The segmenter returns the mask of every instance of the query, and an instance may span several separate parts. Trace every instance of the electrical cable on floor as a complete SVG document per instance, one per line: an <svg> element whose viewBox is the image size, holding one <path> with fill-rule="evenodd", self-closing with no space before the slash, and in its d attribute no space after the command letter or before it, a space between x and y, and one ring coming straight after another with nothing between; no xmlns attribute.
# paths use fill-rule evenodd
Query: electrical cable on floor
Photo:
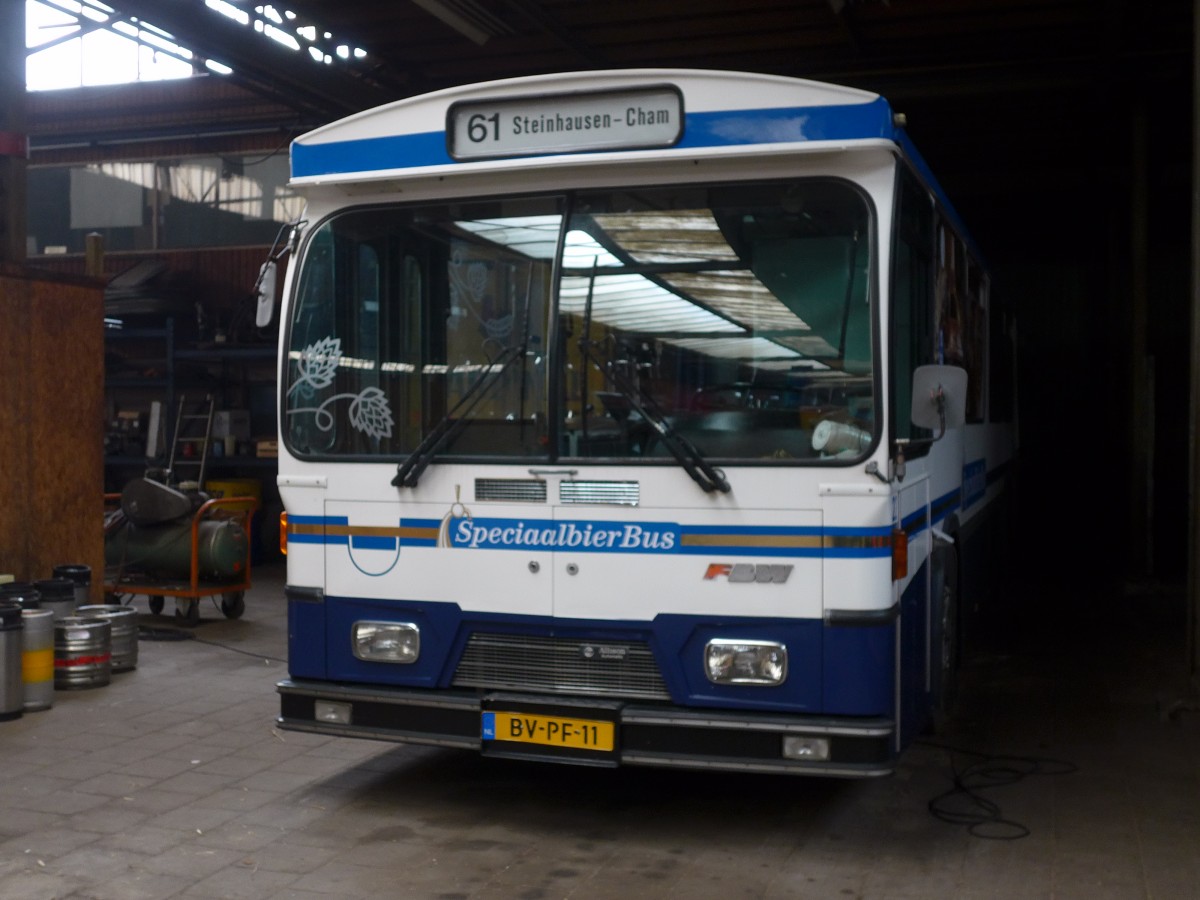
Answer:
<svg viewBox="0 0 1200 900"><path fill-rule="evenodd" d="M965 825L972 836L994 840L1017 840L1030 835L1030 829L1022 823L1005 818L998 803L980 794L981 790L1013 784L1033 775L1060 775L1074 773L1078 768L1072 763L1052 758L1024 756L993 756L975 751L922 740L921 745L945 751L949 754L953 785L949 790L928 801L928 809L935 818L950 824ZM954 754L979 757L979 761L959 770Z"/></svg>
<svg viewBox="0 0 1200 900"><path fill-rule="evenodd" d="M139 639L150 641L185 641L189 640L248 656L253 658L267 660L286 664L287 660L265 654L253 652L218 642L198 637L194 632L181 628L159 627L139 625Z"/></svg>
<svg viewBox="0 0 1200 900"><path fill-rule="evenodd" d="M194 635L181 629L171 628L162 628L140 625L138 626L139 640L148 641L181 641L194 639Z"/></svg>

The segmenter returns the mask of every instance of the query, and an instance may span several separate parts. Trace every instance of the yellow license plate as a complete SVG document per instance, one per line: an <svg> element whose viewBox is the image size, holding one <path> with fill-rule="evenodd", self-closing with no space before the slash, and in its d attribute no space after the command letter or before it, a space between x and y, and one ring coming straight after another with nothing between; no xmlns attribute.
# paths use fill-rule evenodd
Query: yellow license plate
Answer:
<svg viewBox="0 0 1200 900"><path fill-rule="evenodd" d="M493 740L526 743L548 746L611 752L614 748L615 727L612 722L530 714L501 712L483 712L483 740Z"/></svg>

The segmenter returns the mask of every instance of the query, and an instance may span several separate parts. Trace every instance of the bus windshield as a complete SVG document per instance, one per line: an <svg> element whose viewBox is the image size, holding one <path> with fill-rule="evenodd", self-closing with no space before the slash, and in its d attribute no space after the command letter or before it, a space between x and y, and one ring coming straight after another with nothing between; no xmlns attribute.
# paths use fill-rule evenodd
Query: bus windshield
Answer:
<svg viewBox="0 0 1200 900"><path fill-rule="evenodd" d="M860 190L834 178L787 181L594 190L567 194L416 206L379 206L346 211L320 223L304 245L289 332L283 434L295 455L403 459L418 450L451 460L670 460L675 435L706 460L746 463L860 458L874 441L876 426L873 368L871 210Z"/></svg>

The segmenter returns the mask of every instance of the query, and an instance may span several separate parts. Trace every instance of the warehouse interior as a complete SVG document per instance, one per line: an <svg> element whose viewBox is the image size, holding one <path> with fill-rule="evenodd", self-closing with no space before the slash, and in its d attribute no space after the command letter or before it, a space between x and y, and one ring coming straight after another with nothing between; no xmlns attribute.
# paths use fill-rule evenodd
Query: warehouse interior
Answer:
<svg viewBox="0 0 1200 900"><path fill-rule="evenodd" d="M111 280L109 307L137 308L139 291L156 291L175 307L180 349L204 358L177 361L181 372L204 368L253 419L255 436L270 436L272 412L268 335L252 333L247 300L277 225L221 211L243 207L240 172L270 170L266 184L285 180L288 141L313 127L392 99L472 81L573 69L669 66L750 70L830 81L881 93L906 117L909 133L938 176L993 270L994 293L1017 312L1023 496L1043 574L1068 597L1117 599L1130 585L1186 584L1190 551L1191 391L1192 7L1181 0L1157 4L990 1L964 10L949 2L830 1L693 4L682 17L670 3L584 4L530 0L257 5L161 4L127 0L113 12L80 17L84 31L159 29L193 51L194 78L25 93L17 66L9 68L3 131L28 135L29 157L4 156L8 257L69 277L86 272L85 234L99 233L104 244L103 277ZM167 179L171 161L199 161L214 172L193 198L157 191L159 209L143 228L69 228L68 187L89 166L156 165ZM18 3L4 32L14 46L25 31ZM264 471L229 470L230 477L269 475L269 462L255 462ZM109 491L129 472L105 465ZM78 39L66 25L47 44ZM109 344L108 361L119 366L122 348Z"/></svg>
<svg viewBox="0 0 1200 900"><path fill-rule="evenodd" d="M1152 778L1130 720L1091 731L1062 712L1096 685L1150 702L1155 718L1190 730L1159 742L1161 772L1174 773L1195 742L1200 594L1194 585L1197 386L1196 10L1194 2L1031 0L718 0L581 3L571 0L296 0L290 3L53 0L46 4L77 21L50 39L64 44L96 31L140 35L157 54L187 47L193 78L26 91L24 3L0 7L6 63L0 77L0 314L10 339L0 376L12 386L1 447L8 510L0 513L0 548L17 548L32 568L63 561L44 547L60 539L95 570L104 567L99 530L99 498L143 467L149 394L183 405L190 390L219 394L221 407L243 411L213 472L226 481L259 485L256 555L264 589L281 590L273 461L275 333L253 325L254 283L283 220L263 202L267 184L285 211L288 142L312 128L395 99L479 80L570 70L671 67L744 70L834 82L883 94L898 111L992 268L994 297L1016 310L1020 423L1020 504L1005 612L978 641L977 686L990 701L962 727L970 738L1074 733L1068 746L1103 740L1115 771L1126 753L1144 766L1135 786L1193 836L1198 827L1194 770L1180 797ZM1020 881L1021 860L1005 852L984 859L971 840L925 854L893 883L851 875L841 836L867 819L893 864L937 827L924 823L896 843L880 823L902 805L923 806L939 782L941 757L926 747L883 797L859 788L813 788L764 818L821 845L804 894L792 882L749 880L748 896L914 896L939 883L945 896L1011 896L1032 883L1034 896L1186 896L1200 890L1200 872L1142 828L1137 859L1103 885L1090 879L1086 851L1051 880ZM610 820L594 811L624 804L605 791L647 792L653 778L581 787L568 774L502 771L468 759L355 745L342 756L315 739L291 747L328 780L278 780L303 787L312 803L367 811L375 831L341 835L398 849L382 807L407 799L398 768L421 777L421 821L443 832L427 856L462 852L449 833L454 818L496 811L459 802L439 821L437 792L493 791L510 802L498 819L520 832L518 809L554 818L552 798L578 790L594 810L570 846L557 883L501 875L441 896L629 896L620 886L577 875L612 865ZM169 739L204 727L204 746L251 729L250 669L222 677L240 704L222 711L187 688L220 653L146 663L176 706L165 724L156 719L151 742L200 761ZM358 896L386 886L386 863L355 857L361 881L251 883L253 849L235 839L212 847L235 876L181 896ZM710 859L700 877L655 882L687 845L687 829L672 819L671 840L630 866L648 896L731 896L730 871ZM279 615L214 622L207 635L277 665L262 626ZM129 192L100 190L103 208L83 208L70 198L90 178L139 184L135 222L120 212ZM100 709L72 696L64 704L97 731L99 748L117 745ZM759 813L732 779L715 783L715 800L748 817ZM1018 721L1011 698L1032 684L1041 692L1036 725ZM512 854L502 839L472 822L463 843ZM687 815L703 818L682 775L665 786ZM0 864L0 883L38 895L34 875ZM1075 826L1104 811L1068 786L1052 804L1079 800ZM156 833L130 816L131 832L150 845L185 829L174 821ZM520 857L541 872L556 865L528 834ZM299 873L308 842L296 839L274 871ZM941 865L987 879L986 887L933 880ZM1035 827L1060 828L1062 812L1037 806L1029 784ZM34 770L35 743L24 741L9 773ZM126 894L89 885L78 896L145 896L120 879ZM86 748L57 733L80 775ZM764 867L780 862L758 846L741 849ZM1109 673L1088 649L1117 647ZM443 884L426 875L413 896L435 896ZM1120 827L1095 839L1098 848L1130 839ZM223 790L256 790L247 780L210 779ZM309 808L286 825L293 838L316 813ZM94 328L100 317L126 320L124 331ZM27 807L13 821L50 828ZM1150 875L1159 841L1167 879ZM131 697L127 709L151 722L153 712ZM81 889L67 877L55 889Z"/></svg>

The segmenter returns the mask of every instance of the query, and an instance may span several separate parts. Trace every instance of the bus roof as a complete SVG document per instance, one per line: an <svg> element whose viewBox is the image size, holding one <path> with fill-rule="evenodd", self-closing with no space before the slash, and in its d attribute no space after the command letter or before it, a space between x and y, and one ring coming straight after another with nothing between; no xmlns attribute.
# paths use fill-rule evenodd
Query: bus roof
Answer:
<svg viewBox="0 0 1200 900"><path fill-rule="evenodd" d="M910 161L965 239L971 240L932 172L897 122L889 103L878 94L844 86L774 75L714 70L649 68L535 75L454 87L400 100L341 119L300 136L291 145L292 186L364 183L450 175L464 170L501 172L537 165L565 165L639 160L667 149L695 155L719 154L737 148L777 152L888 141ZM659 111L667 121L628 124L618 120L631 109ZM470 128L488 129L487 140L472 142Z"/></svg>
<svg viewBox="0 0 1200 900"><path fill-rule="evenodd" d="M476 109L486 113L498 104L502 113L525 122L527 142L501 152L504 168L523 158L546 159L592 153L608 157L615 153L668 147L695 152L736 146L789 144L885 138L895 140L891 107L879 95L847 87L769 75L702 70L640 69L531 76L457 87L404 99L348 117L305 134L291 144L292 179L295 184L340 182L434 174L437 170L461 168L465 162L487 161L487 155L466 156L465 140L455 147L454 114ZM621 112L641 102L663 100L673 92L679 100L667 110L678 115L670 130L653 136L615 121L607 130L580 120L615 109ZM585 127L571 129L572 121Z"/></svg>

